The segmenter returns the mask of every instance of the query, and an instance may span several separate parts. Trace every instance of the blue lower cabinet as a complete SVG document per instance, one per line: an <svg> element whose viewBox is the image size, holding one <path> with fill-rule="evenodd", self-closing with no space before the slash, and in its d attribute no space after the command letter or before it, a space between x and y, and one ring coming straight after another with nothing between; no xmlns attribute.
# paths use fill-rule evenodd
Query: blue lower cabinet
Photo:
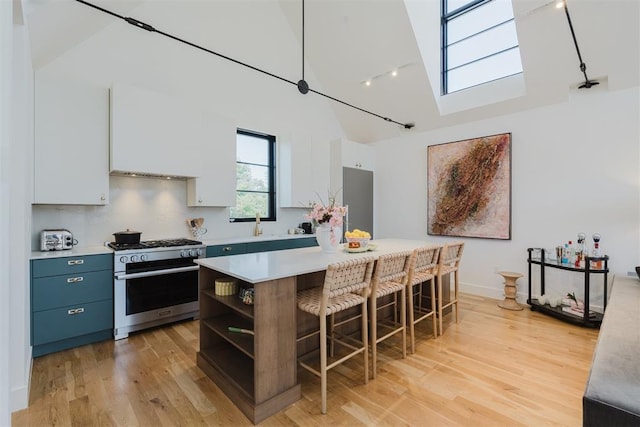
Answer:
<svg viewBox="0 0 640 427"><path fill-rule="evenodd" d="M81 304L85 302L98 301L113 298L113 286L114 278L111 270L90 272L72 275L45 277L36 278L32 280L32 311L39 311L74 304Z"/></svg>
<svg viewBox="0 0 640 427"><path fill-rule="evenodd" d="M293 247L298 248L307 247L318 246L317 240L316 240L315 236L313 237L305 238L301 238L293 240L292 244L296 245Z"/></svg>
<svg viewBox="0 0 640 427"><path fill-rule="evenodd" d="M255 242L229 244L227 245L217 245L207 246L206 251L206 257L214 257L250 253L300 248L304 247L317 246L317 242L314 235L313 237L275 240L267 240Z"/></svg>
<svg viewBox="0 0 640 427"><path fill-rule="evenodd" d="M252 242L247 244L247 253L264 252L270 251L292 249L313 246L317 246L316 238L298 238L294 239L277 240L260 242Z"/></svg>
<svg viewBox="0 0 640 427"><path fill-rule="evenodd" d="M233 255L239 254L243 254L247 252L247 243L238 243L236 244L207 246L206 251L206 257L215 257Z"/></svg>
<svg viewBox="0 0 640 427"><path fill-rule="evenodd" d="M114 324L113 317L113 254L102 254L48 259L36 259L31 261L31 341L34 357L112 338Z"/></svg>
<svg viewBox="0 0 640 427"><path fill-rule="evenodd" d="M292 248L291 244L286 240L274 240L276 241L252 242L247 244L247 253L251 253L272 251L279 250L288 249Z"/></svg>
<svg viewBox="0 0 640 427"><path fill-rule="evenodd" d="M111 299L101 301L67 306L33 313L33 344L34 346L92 333L96 331L107 329L113 330L113 304Z"/></svg>
<svg viewBox="0 0 640 427"><path fill-rule="evenodd" d="M105 270L113 270L113 254L103 254L101 255L77 256L62 257L47 259L38 259L32 261L32 278L43 277L48 277L58 275L75 274L85 272Z"/></svg>

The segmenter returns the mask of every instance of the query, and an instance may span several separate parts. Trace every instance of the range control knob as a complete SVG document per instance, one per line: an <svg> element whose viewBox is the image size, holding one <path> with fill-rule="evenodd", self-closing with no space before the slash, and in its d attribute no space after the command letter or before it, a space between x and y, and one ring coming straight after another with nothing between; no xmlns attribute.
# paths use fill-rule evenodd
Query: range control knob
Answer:
<svg viewBox="0 0 640 427"><path fill-rule="evenodd" d="M128 260L129 259L125 256L121 256L119 260L120 260L121 263L126 263Z"/></svg>
<svg viewBox="0 0 640 427"><path fill-rule="evenodd" d="M190 258L191 257L197 257L198 255L198 254L197 250L193 249L189 251Z"/></svg>
<svg viewBox="0 0 640 427"><path fill-rule="evenodd" d="M140 255L140 261L146 261L148 258L149 257L145 254L141 254L143 255Z"/></svg>
<svg viewBox="0 0 640 427"><path fill-rule="evenodd" d="M189 256L189 251L187 250L183 250L180 252L180 256L184 258L190 257Z"/></svg>
<svg viewBox="0 0 640 427"><path fill-rule="evenodd" d="M130 258L131 262L137 262L138 260L138 256L136 255L132 255Z"/></svg>

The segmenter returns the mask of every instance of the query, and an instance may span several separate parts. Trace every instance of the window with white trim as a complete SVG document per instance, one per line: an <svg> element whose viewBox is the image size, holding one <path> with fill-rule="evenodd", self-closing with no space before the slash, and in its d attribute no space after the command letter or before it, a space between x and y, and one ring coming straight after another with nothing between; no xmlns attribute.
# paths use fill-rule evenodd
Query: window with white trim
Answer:
<svg viewBox="0 0 640 427"><path fill-rule="evenodd" d="M442 0L441 28L442 48L442 91L443 95L523 72L511 0Z"/></svg>

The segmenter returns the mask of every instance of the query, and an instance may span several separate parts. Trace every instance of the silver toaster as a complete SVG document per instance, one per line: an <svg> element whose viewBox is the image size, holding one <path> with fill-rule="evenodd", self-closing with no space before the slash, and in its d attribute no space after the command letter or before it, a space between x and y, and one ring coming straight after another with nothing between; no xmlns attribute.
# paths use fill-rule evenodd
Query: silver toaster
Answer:
<svg viewBox="0 0 640 427"><path fill-rule="evenodd" d="M72 234L69 230L63 229L46 229L41 231L40 238L40 250L43 251L68 250L73 248L75 242Z"/></svg>

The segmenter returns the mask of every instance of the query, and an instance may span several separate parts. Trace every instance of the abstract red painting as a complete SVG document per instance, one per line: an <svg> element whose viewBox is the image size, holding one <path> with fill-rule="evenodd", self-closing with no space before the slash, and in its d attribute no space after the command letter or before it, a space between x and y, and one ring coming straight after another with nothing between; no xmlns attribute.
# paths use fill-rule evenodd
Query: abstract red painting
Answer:
<svg viewBox="0 0 640 427"><path fill-rule="evenodd" d="M436 235L510 240L511 236L511 132L495 135L482 137L429 146L427 150L428 212L428 234Z"/></svg>

